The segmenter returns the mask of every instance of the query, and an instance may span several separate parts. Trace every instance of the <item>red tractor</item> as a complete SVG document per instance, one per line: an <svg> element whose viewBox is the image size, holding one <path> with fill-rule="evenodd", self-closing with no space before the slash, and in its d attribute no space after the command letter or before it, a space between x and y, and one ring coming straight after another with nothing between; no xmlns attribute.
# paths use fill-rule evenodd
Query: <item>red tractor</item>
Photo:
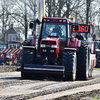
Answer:
<svg viewBox="0 0 100 100"><path fill-rule="evenodd" d="M77 31L78 29L78 25L76 24L75 23L74 27L72 23L70 23L69 19L61 18L43 18L42 21L42 25L40 35L38 39L38 43L37 43L35 38L33 39L27 39L23 44L22 58L21 71L21 78L24 79L29 78L32 76L43 76L62 77L66 80L73 80L71 81L78 79L85 80L92 76L92 71L94 66L90 65L91 62L90 51L89 43L85 41L83 42L80 40L71 37L72 35L70 29L72 25L74 29L71 30ZM84 27L84 30L88 32L87 28ZM38 23L40 23L39 20Z"/></svg>

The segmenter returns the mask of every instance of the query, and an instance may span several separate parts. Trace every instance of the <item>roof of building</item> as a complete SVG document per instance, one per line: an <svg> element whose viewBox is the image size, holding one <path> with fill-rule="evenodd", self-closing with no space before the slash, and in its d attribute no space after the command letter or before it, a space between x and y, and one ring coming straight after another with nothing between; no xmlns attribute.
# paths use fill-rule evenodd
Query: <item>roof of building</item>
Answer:
<svg viewBox="0 0 100 100"><path fill-rule="evenodd" d="M11 24L10 28L4 33L7 34L17 34L17 33L13 27L13 24Z"/></svg>

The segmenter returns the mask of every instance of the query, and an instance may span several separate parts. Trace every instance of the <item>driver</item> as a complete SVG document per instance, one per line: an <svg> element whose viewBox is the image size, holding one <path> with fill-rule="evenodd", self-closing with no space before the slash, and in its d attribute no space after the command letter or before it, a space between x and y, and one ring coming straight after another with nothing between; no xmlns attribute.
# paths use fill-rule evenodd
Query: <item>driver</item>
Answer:
<svg viewBox="0 0 100 100"><path fill-rule="evenodd" d="M58 36L62 36L60 35L62 34L60 29L58 25L55 25L55 27L52 32L54 32L58 34Z"/></svg>

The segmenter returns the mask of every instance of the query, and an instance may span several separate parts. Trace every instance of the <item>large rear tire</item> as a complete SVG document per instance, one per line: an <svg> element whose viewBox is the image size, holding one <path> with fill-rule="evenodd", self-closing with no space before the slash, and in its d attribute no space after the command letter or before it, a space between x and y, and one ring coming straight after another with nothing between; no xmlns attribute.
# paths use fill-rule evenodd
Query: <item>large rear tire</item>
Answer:
<svg viewBox="0 0 100 100"><path fill-rule="evenodd" d="M88 46L82 45L79 49L78 57L77 62L77 79L80 80L85 80L89 78L89 51Z"/></svg>
<svg viewBox="0 0 100 100"><path fill-rule="evenodd" d="M77 56L76 58L77 54L76 56L76 51L65 51L65 52L63 56L63 64L65 68L65 75L64 73L65 77L64 80L69 80L74 81L76 78L76 74L77 60Z"/></svg>
<svg viewBox="0 0 100 100"><path fill-rule="evenodd" d="M31 77L30 74L24 74L24 64L33 64L34 63L34 59L33 61L35 54L35 50L33 49L28 49L30 48L26 49L27 48L23 49L22 57L21 70L21 77L22 79L26 79Z"/></svg>

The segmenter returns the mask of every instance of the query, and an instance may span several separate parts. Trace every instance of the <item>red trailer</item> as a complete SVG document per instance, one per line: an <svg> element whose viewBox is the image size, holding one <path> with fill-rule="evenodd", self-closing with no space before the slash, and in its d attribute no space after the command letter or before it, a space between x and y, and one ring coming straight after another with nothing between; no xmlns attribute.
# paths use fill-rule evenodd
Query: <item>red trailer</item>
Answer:
<svg viewBox="0 0 100 100"><path fill-rule="evenodd" d="M16 64L20 63L22 53L22 49L1 49L1 60L2 58L5 62L10 61L12 61L12 64Z"/></svg>

